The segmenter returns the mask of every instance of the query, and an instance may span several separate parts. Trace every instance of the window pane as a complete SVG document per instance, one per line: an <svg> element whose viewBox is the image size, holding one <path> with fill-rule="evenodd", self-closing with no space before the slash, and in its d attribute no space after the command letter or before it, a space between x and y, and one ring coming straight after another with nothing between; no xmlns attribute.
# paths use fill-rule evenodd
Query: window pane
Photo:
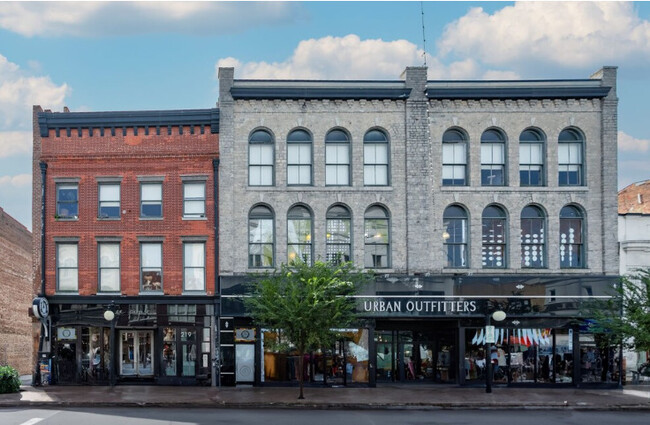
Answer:
<svg viewBox="0 0 650 425"><path fill-rule="evenodd" d="M287 160L289 164L295 164L299 163L300 153L300 146L298 145L289 145L288 148L287 156Z"/></svg>
<svg viewBox="0 0 650 425"><path fill-rule="evenodd" d="M142 201L160 201L162 198L162 184L142 184Z"/></svg>
<svg viewBox="0 0 650 425"><path fill-rule="evenodd" d="M64 291L74 291L78 290L78 273L77 269L59 269L59 279L58 286L59 290Z"/></svg>
<svg viewBox="0 0 650 425"><path fill-rule="evenodd" d="M184 289L188 291L204 291L205 287L204 268L184 268Z"/></svg>
<svg viewBox="0 0 650 425"><path fill-rule="evenodd" d="M192 198L196 198L203 199L205 196L205 183L184 183L184 199Z"/></svg>
<svg viewBox="0 0 650 425"><path fill-rule="evenodd" d="M120 198L120 184L100 184L99 187L99 193L100 201L115 201L119 202Z"/></svg>
<svg viewBox="0 0 650 425"><path fill-rule="evenodd" d="M77 254L78 246L75 244L59 244L58 247L58 254L57 259L59 267L78 267L77 258Z"/></svg>
<svg viewBox="0 0 650 425"><path fill-rule="evenodd" d="M141 213L142 217L161 217L162 215L162 206L159 202L158 204L143 204Z"/></svg>
<svg viewBox="0 0 650 425"><path fill-rule="evenodd" d="M442 145L442 162L448 164L453 163L454 159L454 147L455 145L448 143Z"/></svg>
<svg viewBox="0 0 650 425"><path fill-rule="evenodd" d="M365 219L365 236L366 244L373 243L388 243L388 220L384 219Z"/></svg>
<svg viewBox="0 0 650 425"><path fill-rule="evenodd" d="M272 185L273 181L273 168L268 166L264 167L260 170L260 185Z"/></svg>
<svg viewBox="0 0 650 425"><path fill-rule="evenodd" d="M293 166L289 165L287 169L287 183L290 184L300 184L300 170L298 166Z"/></svg>
<svg viewBox="0 0 650 425"><path fill-rule="evenodd" d="M365 144L367 145L364 145L364 162L365 164L369 164L376 163L376 145L369 144Z"/></svg>
<svg viewBox="0 0 650 425"><path fill-rule="evenodd" d="M299 184L310 184L311 182L311 166L307 165L305 166L301 166L299 167L300 173L299 180Z"/></svg>
<svg viewBox="0 0 650 425"><path fill-rule="evenodd" d="M115 292L120 290L120 269L102 269L100 272L100 280L101 284L100 291L107 292L111 291L115 291Z"/></svg>
<svg viewBox="0 0 650 425"><path fill-rule="evenodd" d="M205 267L205 254L204 252L205 244L201 243L184 243L184 257L185 267Z"/></svg>
<svg viewBox="0 0 650 425"><path fill-rule="evenodd" d="M350 230L350 219L327 219L327 243L351 243Z"/></svg>
<svg viewBox="0 0 650 425"><path fill-rule="evenodd" d="M256 166L250 166L249 169L249 179L250 185L261 185L261 171L260 167Z"/></svg>
<svg viewBox="0 0 650 425"><path fill-rule="evenodd" d="M459 164L465 164L466 162L466 148L465 144L454 144L454 163Z"/></svg>
<svg viewBox="0 0 650 425"><path fill-rule="evenodd" d="M142 267L145 268L150 267L154 268L158 268L162 267L161 248L161 244L151 244L147 243L141 245L142 259Z"/></svg>
<svg viewBox="0 0 650 425"><path fill-rule="evenodd" d="M380 144L382 145L376 145L375 150L376 159L376 163L385 164L389 163L388 162L388 146L384 144Z"/></svg>
<svg viewBox="0 0 650 425"><path fill-rule="evenodd" d="M543 146L540 144L531 144L530 147L530 163L535 164L542 164L543 162L542 158L543 150Z"/></svg>
<svg viewBox="0 0 650 425"><path fill-rule="evenodd" d="M569 163L569 148L568 144L559 144L558 147L558 159L559 163L564 164Z"/></svg>
<svg viewBox="0 0 650 425"><path fill-rule="evenodd" d="M205 202L201 200L202 201L185 201L184 206L184 211L185 215L201 216L205 214Z"/></svg>
<svg viewBox="0 0 650 425"><path fill-rule="evenodd" d="M77 185L58 185L58 201L78 201L78 189Z"/></svg>
<svg viewBox="0 0 650 425"><path fill-rule="evenodd" d="M366 245L365 254L364 264L366 268L384 268L388 267L388 245Z"/></svg>
<svg viewBox="0 0 650 425"><path fill-rule="evenodd" d="M111 243L112 244L103 243L99 244L100 260L100 267L119 267L119 249L120 245Z"/></svg>

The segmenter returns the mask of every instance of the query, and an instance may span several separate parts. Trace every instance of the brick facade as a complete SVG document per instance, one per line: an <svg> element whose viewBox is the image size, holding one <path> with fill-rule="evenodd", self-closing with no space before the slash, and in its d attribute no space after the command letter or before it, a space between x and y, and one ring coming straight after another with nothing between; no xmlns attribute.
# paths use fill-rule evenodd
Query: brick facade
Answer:
<svg viewBox="0 0 650 425"><path fill-rule="evenodd" d="M17 369L21 375L29 374L32 369L31 352L32 348L31 337L32 320L27 313L33 297L31 285L32 276L31 261L31 252L32 234L26 228L0 208L0 290L2 294L0 298L0 365L10 365Z"/></svg>

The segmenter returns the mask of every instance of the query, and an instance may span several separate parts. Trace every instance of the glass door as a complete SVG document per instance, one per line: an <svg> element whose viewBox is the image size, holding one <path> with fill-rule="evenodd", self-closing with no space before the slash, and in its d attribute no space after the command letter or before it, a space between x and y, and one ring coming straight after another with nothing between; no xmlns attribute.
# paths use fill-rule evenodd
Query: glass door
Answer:
<svg viewBox="0 0 650 425"><path fill-rule="evenodd" d="M120 375L125 376L153 376L153 357L152 353L153 347L153 331L121 331L120 346L121 359L120 366Z"/></svg>

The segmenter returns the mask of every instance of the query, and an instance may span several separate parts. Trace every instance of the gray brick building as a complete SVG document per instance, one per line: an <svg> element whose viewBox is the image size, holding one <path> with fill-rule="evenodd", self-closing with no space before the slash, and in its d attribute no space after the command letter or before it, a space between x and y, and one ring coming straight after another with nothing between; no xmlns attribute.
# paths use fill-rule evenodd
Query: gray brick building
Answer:
<svg viewBox="0 0 650 425"><path fill-rule="evenodd" d="M589 320L579 316L580 302L605 295L618 273L617 228L617 120L616 67L605 67L587 79L532 81L427 81L427 68L408 67L400 81L303 81L234 79L233 68L220 68L219 271L223 307L222 322L231 324L221 341L224 354L224 383L255 383L296 380L296 361L272 348L275 331L257 329L260 338L240 338L253 327L237 301L249 276L301 258L306 261L347 259L376 273L376 284L361 297L359 307L366 321L357 328L345 330L339 343L310 356L305 374L312 383L373 385L383 381L424 381L468 384L484 382L486 357L494 359L496 382L511 385L537 383L581 385L617 383L620 363L613 349L598 349L598 336L589 332ZM506 320L497 325L494 345L488 348L483 327L488 316L496 310L506 312Z"/></svg>

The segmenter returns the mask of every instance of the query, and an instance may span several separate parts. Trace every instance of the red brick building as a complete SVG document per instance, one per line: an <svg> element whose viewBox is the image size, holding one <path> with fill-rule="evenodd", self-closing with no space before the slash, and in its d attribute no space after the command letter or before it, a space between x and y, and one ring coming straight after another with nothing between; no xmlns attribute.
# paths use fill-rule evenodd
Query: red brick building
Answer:
<svg viewBox="0 0 650 425"><path fill-rule="evenodd" d="M17 369L20 374L30 374L34 364L30 361L32 348L31 335L32 321L28 314L26 308L32 300L32 282L31 253L32 235L30 231L0 208L0 292L2 296L0 300L0 365L10 365Z"/></svg>
<svg viewBox="0 0 650 425"><path fill-rule="evenodd" d="M33 224L35 232L44 236L34 240L34 290L49 299L52 323L51 340L45 339L43 349L51 358L51 378L57 383L102 382L113 380L192 384L209 378L212 354L210 326L214 310L216 279L215 273L216 173L218 165L218 111L214 109L165 111L77 113L55 113L36 107L34 113L34 181ZM106 320L105 312L114 312L114 320Z"/></svg>

